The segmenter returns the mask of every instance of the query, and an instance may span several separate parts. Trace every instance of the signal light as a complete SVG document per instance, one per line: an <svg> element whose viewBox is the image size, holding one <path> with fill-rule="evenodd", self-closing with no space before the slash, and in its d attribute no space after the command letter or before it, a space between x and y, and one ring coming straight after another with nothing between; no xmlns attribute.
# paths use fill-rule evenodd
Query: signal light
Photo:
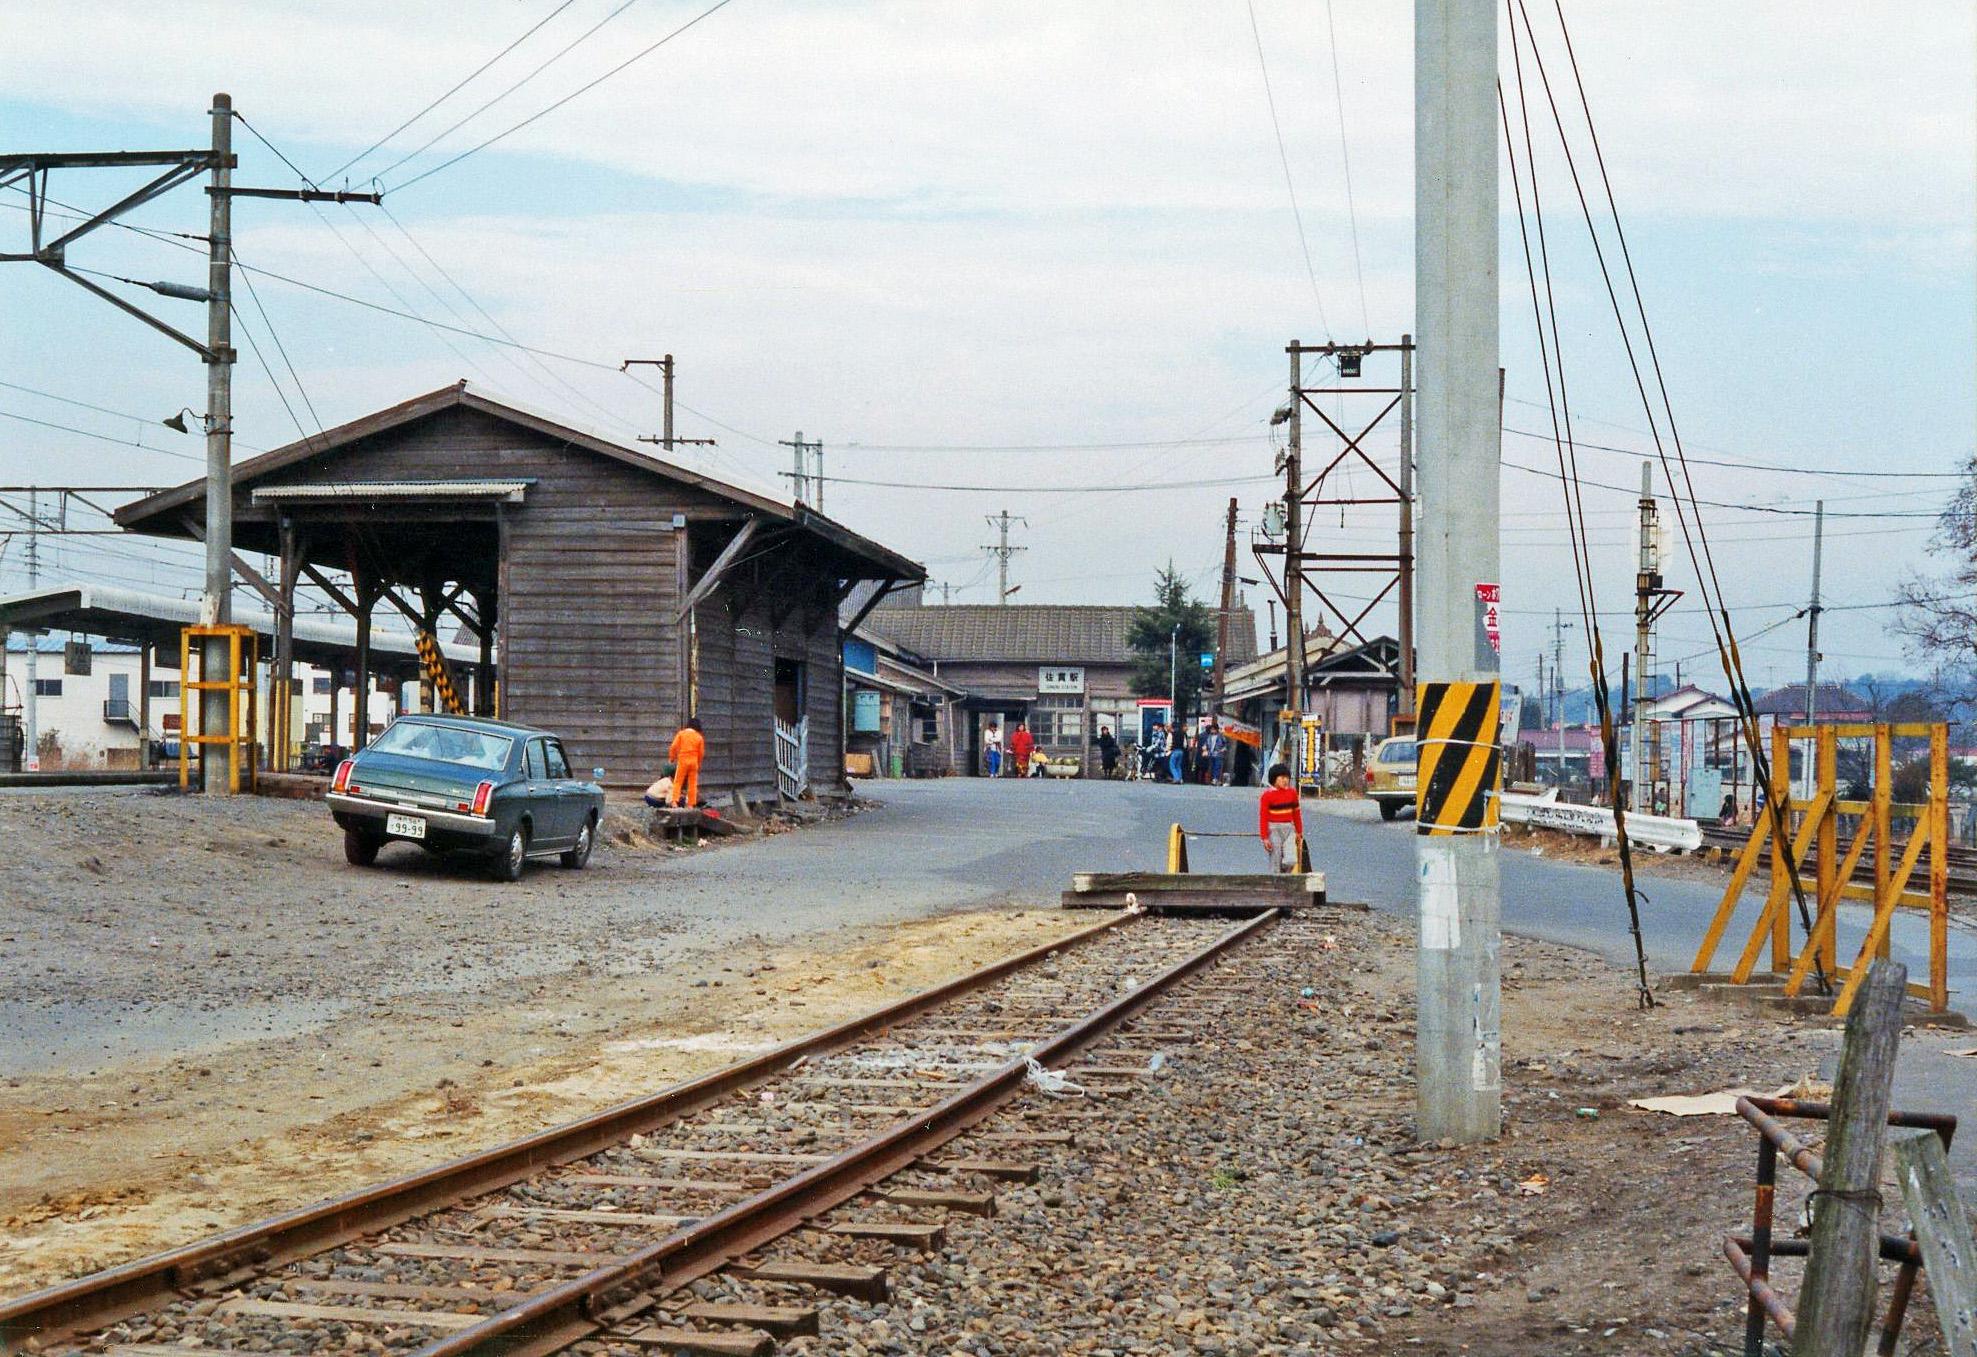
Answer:
<svg viewBox="0 0 1977 1357"><path fill-rule="evenodd" d="M350 790L349 784L354 768L354 760L345 759L338 766L334 775L331 787L332 792L343 793Z"/></svg>

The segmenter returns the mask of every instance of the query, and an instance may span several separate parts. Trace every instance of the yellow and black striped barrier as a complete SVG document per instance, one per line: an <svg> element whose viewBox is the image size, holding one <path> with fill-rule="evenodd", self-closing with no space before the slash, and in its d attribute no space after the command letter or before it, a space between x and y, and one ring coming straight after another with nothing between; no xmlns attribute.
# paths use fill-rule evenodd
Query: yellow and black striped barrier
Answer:
<svg viewBox="0 0 1977 1357"><path fill-rule="evenodd" d="M422 669L427 679L433 686L439 708L449 714L462 715L466 713L465 706L457 691L436 638L431 632L421 630L416 633L415 644Z"/></svg>
<svg viewBox="0 0 1977 1357"><path fill-rule="evenodd" d="M1497 729L1500 715L1500 685L1496 681L1423 683L1418 689L1416 827L1420 835L1444 835L1491 832L1497 828L1501 769Z"/></svg>

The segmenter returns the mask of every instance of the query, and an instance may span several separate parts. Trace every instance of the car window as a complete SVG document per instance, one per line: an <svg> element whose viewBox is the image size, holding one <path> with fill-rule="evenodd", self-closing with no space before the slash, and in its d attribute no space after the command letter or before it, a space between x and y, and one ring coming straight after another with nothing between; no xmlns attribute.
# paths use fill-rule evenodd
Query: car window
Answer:
<svg viewBox="0 0 1977 1357"><path fill-rule="evenodd" d="M1387 765L1414 763L1417 759L1416 741L1393 741L1383 746L1379 754L1379 762Z"/></svg>
<svg viewBox="0 0 1977 1357"><path fill-rule="evenodd" d="M548 776L555 779L564 779L570 776L569 768L560 743L554 740L545 741Z"/></svg>
<svg viewBox="0 0 1977 1357"><path fill-rule="evenodd" d="M369 747L369 752L402 755L486 770L499 770L505 767L512 751L513 739L495 734L453 726L401 720L393 723Z"/></svg>
<svg viewBox="0 0 1977 1357"><path fill-rule="evenodd" d="M543 749L543 741L539 739L528 741L525 752L526 774L530 779L544 779L547 775Z"/></svg>

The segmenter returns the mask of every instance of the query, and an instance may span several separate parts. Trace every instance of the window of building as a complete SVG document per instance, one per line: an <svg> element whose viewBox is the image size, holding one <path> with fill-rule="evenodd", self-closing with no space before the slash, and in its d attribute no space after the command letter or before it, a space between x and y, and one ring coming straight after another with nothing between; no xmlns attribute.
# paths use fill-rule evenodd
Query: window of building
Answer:
<svg viewBox="0 0 1977 1357"><path fill-rule="evenodd" d="M311 691L317 695L327 695L331 693L331 675L314 675L311 682Z"/></svg>
<svg viewBox="0 0 1977 1357"><path fill-rule="evenodd" d="M63 693L63 680L59 678L37 678L34 682L34 696L54 698L61 697Z"/></svg>
<svg viewBox="0 0 1977 1357"><path fill-rule="evenodd" d="M164 680L152 679L148 685L148 693L151 698L175 698L179 696L179 682L175 680Z"/></svg>

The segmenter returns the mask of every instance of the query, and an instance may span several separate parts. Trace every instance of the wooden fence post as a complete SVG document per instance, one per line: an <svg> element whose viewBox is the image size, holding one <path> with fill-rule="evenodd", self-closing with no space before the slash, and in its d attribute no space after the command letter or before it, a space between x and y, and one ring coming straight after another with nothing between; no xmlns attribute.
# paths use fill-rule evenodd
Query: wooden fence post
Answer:
<svg viewBox="0 0 1977 1357"><path fill-rule="evenodd" d="M1977 1357L1977 1248L1939 1136L1931 1130L1896 1141L1893 1148L1898 1180L1914 1226L1946 1348L1955 1357Z"/></svg>
<svg viewBox="0 0 1977 1357"><path fill-rule="evenodd" d="M1793 1340L1794 1357L1861 1357L1874 1314L1879 1233L1879 1173L1906 992L1906 968L1897 962L1875 961L1849 1014L1832 1101L1833 1109L1814 1211L1812 1238Z"/></svg>

